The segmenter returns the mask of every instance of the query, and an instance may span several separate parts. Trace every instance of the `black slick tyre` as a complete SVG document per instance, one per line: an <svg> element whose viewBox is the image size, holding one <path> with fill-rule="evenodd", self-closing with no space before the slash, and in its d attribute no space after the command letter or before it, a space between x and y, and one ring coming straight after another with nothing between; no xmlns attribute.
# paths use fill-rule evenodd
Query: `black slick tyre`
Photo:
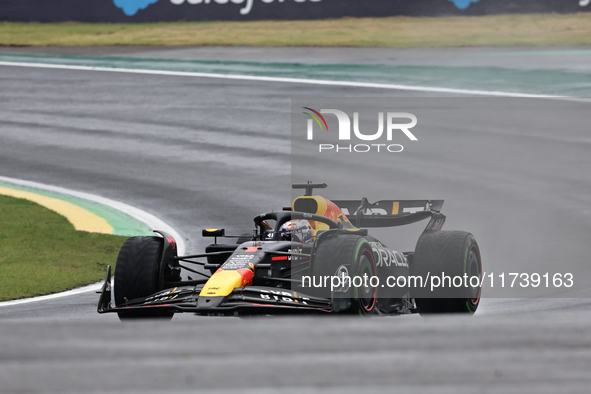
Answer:
<svg viewBox="0 0 591 394"><path fill-rule="evenodd" d="M330 282L324 287L322 296L332 298L334 311L345 311L363 316L375 314L377 307L377 288L371 286L371 278L375 277L377 271L374 256L370 245L367 240L357 235L337 234L326 234L316 247L312 269L312 276L318 278L331 277L344 275L350 277L351 285L341 286L331 293Z"/></svg>
<svg viewBox="0 0 591 394"><path fill-rule="evenodd" d="M160 268L163 245L163 238L146 236L147 237L133 237L126 240L121 249L117 259L114 281L114 293L116 306L124 306L127 302L137 298L147 297L159 291L162 282L161 277L165 271ZM118 312L119 318L125 320L143 318L156 318L169 319L173 317L173 312L162 311L155 308L145 308L143 309Z"/></svg>
<svg viewBox="0 0 591 394"><path fill-rule="evenodd" d="M467 232L459 231L425 231L418 240L410 270L411 276L420 276L427 285L422 288L415 288L412 292L420 314L451 313L460 313L473 314L478 308L482 289L479 285L482 280L482 265L479 247L473 235ZM431 290L431 283L438 284Z"/></svg>

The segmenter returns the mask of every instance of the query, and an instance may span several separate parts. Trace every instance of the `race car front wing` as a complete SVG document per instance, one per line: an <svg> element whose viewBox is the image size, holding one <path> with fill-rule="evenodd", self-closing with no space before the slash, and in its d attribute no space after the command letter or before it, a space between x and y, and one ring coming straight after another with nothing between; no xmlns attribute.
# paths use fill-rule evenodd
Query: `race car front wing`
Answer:
<svg viewBox="0 0 591 394"><path fill-rule="evenodd" d="M111 306L111 267L108 265L106 278L101 290L97 309L98 313L122 312L147 308L157 308L177 313L189 312L199 315L242 315L316 313L332 313L332 303L330 299L315 297L291 290L272 287L247 286L234 289L232 293L217 302L213 302L211 306L199 302L199 294L202 286L186 286L163 290L147 297L129 300L123 305Z"/></svg>

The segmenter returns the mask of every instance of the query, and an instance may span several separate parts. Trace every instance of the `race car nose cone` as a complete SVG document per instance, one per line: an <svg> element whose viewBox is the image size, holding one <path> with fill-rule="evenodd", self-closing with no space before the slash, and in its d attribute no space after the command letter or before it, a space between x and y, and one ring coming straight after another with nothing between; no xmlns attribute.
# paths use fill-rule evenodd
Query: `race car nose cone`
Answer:
<svg viewBox="0 0 591 394"><path fill-rule="evenodd" d="M225 297L221 296L218 296L214 297L199 297L197 301L197 307L206 309L209 308L214 308L220 306Z"/></svg>

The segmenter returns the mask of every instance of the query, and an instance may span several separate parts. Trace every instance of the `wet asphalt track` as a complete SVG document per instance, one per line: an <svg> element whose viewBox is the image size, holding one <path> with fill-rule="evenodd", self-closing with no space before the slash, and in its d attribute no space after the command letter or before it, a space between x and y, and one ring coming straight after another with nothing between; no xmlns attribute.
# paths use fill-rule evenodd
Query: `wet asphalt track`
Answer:
<svg viewBox="0 0 591 394"><path fill-rule="evenodd" d="M0 308L0 380L3 392L188 392L201 387L209 391L290 392L449 392L586 392L591 385L591 302L587 299L485 299L473 318L441 317L427 319L416 317L362 319L253 319L176 317L170 324L148 323L121 325L115 316L95 314L95 293L47 302ZM127 75L1 67L0 72L0 175L63 186L126 202L160 216L186 236L189 250L199 250L203 243L198 236L202 227L223 226L228 232L249 231L253 215L290 202L290 97L334 96L417 97L416 93L188 78ZM448 174L433 188L419 185L433 182L432 172L419 170L440 166L440 158L418 153L402 179L423 193L441 189L452 227L474 231L482 246L485 263L506 269L512 252L520 257L520 269L535 266L524 250L555 250L551 236L564 241L560 260L585 273L590 210L589 141L583 107L563 107L540 100L540 115L563 109L555 117L569 119L565 142L547 135L533 136L518 128L472 135L470 143L498 147L506 137L519 146L500 158L494 149L478 149L481 166L465 166L458 152L448 158ZM525 151L542 167L518 169ZM519 234L528 244L509 242L518 226L537 230ZM505 207L506 211L478 214L479 205ZM541 210L545 214L529 227L522 222ZM520 218L509 228L503 228L504 218ZM520 208L531 200L532 212ZM546 197L531 199L532 190ZM488 183L481 180L483 173L490 174ZM562 189L566 200L556 200ZM500 254L494 245L508 248Z"/></svg>

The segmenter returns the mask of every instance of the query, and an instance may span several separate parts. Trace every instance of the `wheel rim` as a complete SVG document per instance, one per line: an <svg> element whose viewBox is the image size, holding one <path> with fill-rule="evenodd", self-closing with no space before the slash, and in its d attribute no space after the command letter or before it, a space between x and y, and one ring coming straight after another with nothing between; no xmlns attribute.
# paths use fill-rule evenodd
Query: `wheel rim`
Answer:
<svg viewBox="0 0 591 394"><path fill-rule="evenodd" d="M372 311L374 307L376 302L376 298L377 288L372 287L370 284L370 280L375 274L373 259L367 255L367 250L362 255L360 259L359 266L360 266L359 275L362 279L366 274L368 278L366 287L364 282L361 287L358 288L358 295L360 304L364 311L368 312Z"/></svg>
<svg viewBox="0 0 591 394"><path fill-rule="evenodd" d="M480 260L478 257L478 252L473 247L470 251L468 258L468 276L469 280L476 275L479 279L479 285L482 280L482 274L480 264ZM479 302L481 294L481 286L473 286L470 282L470 286L468 289L468 294L469 300L472 305L477 305Z"/></svg>

